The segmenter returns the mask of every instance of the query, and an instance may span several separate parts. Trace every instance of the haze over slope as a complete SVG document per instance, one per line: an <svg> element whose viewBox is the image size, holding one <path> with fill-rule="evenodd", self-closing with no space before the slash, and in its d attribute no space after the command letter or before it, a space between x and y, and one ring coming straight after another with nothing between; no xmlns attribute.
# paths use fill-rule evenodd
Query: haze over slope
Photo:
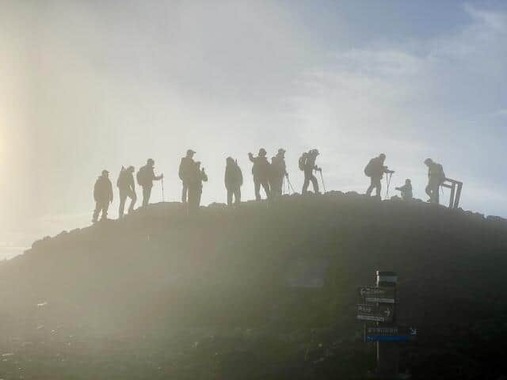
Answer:
<svg viewBox="0 0 507 380"><path fill-rule="evenodd" d="M246 373L252 378L331 378L340 375L359 378L372 364L373 348L361 342L362 324L354 320L358 286L373 284L375 269L394 270L399 273L399 323L418 327L419 342L405 348L402 365L420 379L439 374L453 379L457 366L465 367L468 375L455 378L473 378L473 374L507 375L503 359L507 292L505 281L507 262L507 221L418 202L408 203L395 200L380 202L355 194L329 193L322 196L287 196L276 202L249 202L236 209L215 205L202 209L198 216L189 218L180 204L155 204L122 220L102 223L37 242L26 254L0 265L0 331L2 352L14 354L5 358L4 374L18 376L20 367L30 378L40 378L41 368L54 378L112 378L163 378L171 375L175 378L233 378ZM432 369L425 365L429 360L436 364Z"/></svg>

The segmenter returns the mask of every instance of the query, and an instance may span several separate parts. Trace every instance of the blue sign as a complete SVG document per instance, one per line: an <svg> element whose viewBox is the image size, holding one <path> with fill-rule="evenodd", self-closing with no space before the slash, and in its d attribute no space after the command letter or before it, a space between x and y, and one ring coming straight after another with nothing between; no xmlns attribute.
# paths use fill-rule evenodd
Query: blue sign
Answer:
<svg viewBox="0 0 507 380"><path fill-rule="evenodd" d="M369 342L405 342L409 341L414 340L414 336L406 335L391 336L377 335L367 335L366 337L366 341Z"/></svg>

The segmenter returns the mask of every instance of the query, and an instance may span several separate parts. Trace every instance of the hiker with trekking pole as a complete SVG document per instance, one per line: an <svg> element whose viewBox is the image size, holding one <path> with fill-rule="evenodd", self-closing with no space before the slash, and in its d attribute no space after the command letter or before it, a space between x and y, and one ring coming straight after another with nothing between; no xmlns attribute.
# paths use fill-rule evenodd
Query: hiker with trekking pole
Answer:
<svg viewBox="0 0 507 380"><path fill-rule="evenodd" d="M377 157L372 158L365 167L364 172L366 176L370 177L370 185L366 192L366 196L370 196L375 188L376 192L375 198L381 200L381 181L384 174L388 174L387 191L390 184L391 175L395 172L388 169L388 167L384 165L386 157L386 155L382 153ZM387 192L386 197L389 196Z"/></svg>
<svg viewBox="0 0 507 380"><path fill-rule="evenodd" d="M315 194L320 194L319 188L318 181L314 174L314 171L319 171L321 174L321 179L323 180L321 169L317 166L315 162L319 152L317 149L311 149L310 151L303 153L299 160L299 167L304 173L304 182L302 190L302 194L308 194L308 187L311 181L313 188Z"/></svg>

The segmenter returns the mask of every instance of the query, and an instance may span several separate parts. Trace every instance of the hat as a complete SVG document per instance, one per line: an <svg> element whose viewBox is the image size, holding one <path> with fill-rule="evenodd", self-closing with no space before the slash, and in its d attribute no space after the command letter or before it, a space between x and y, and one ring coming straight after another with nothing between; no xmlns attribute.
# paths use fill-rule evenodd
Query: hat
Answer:
<svg viewBox="0 0 507 380"><path fill-rule="evenodd" d="M108 175L109 173L109 171L107 170L103 170L102 173L102 175Z"/></svg>
<svg viewBox="0 0 507 380"><path fill-rule="evenodd" d="M190 149L188 149L186 154L189 155L197 153L193 150L191 149Z"/></svg>
<svg viewBox="0 0 507 380"><path fill-rule="evenodd" d="M287 151L285 149L281 148L279 150L278 148L278 153L281 154L285 153Z"/></svg>

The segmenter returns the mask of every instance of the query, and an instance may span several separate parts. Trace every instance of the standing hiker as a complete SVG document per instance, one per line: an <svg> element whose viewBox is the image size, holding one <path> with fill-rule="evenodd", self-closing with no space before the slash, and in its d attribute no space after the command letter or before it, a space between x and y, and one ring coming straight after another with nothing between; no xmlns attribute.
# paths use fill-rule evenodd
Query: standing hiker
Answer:
<svg viewBox="0 0 507 380"><path fill-rule="evenodd" d="M187 199L188 183L191 173L195 166L195 162L193 158L196 152L191 149L187 149L186 156L182 158L180 163L179 170L179 177L182 182L182 195L181 197L182 203L186 203Z"/></svg>
<svg viewBox="0 0 507 380"><path fill-rule="evenodd" d="M208 181L208 178L204 168L200 169L201 162L197 161L193 165L189 173L188 182L188 214L193 214L197 212L200 206L203 184L203 180L204 182Z"/></svg>
<svg viewBox="0 0 507 380"><path fill-rule="evenodd" d="M286 170L285 155L285 150L281 148L278 151L277 155L272 158L270 178L270 183L271 195L274 197L282 195L283 179L289 175Z"/></svg>
<svg viewBox="0 0 507 380"><path fill-rule="evenodd" d="M228 157L226 160L225 178L224 179L227 192L227 203L230 207L233 202L233 196L234 198L234 204L238 205L241 201L241 187L243 183L243 177L242 172L237 162L232 157Z"/></svg>
<svg viewBox="0 0 507 380"><path fill-rule="evenodd" d="M312 183L313 189L315 194L320 194L319 188L318 181L314 174L314 171L322 171L316 164L316 159L319 154L319 150L315 149L310 150L310 151L303 153L299 160L299 167L304 173L304 182L302 190L302 194L307 194L310 182Z"/></svg>
<svg viewBox="0 0 507 380"><path fill-rule="evenodd" d="M428 168L428 184L425 191L429 197L428 202L433 203L439 204L439 193L440 187L446 179L446 177L442 165L433 161L431 158L427 158L424 163Z"/></svg>
<svg viewBox="0 0 507 380"><path fill-rule="evenodd" d="M400 187L396 187L395 189L401 192L401 196L402 200L408 201L413 199L413 194L411 181L410 179L406 179L405 183L406 184Z"/></svg>
<svg viewBox="0 0 507 380"><path fill-rule="evenodd" d="M110 173L106 170L102 170L102 175L98 177L94 187L94 198L96 205L91 222L96 223L98 220L99 214L102 213L101 220L107 220L107 217L109 205L113 200L113 195L112 184L108 177Z"/></svg>
<svg viewBox="0 0 507 380"><path fill-rule="evenodd" d="M376 192L375 198L381 199L381 181L383 177L384 173L389 174L395 173L387 168L384 164L386 157L386 155L382 153L377 157L371 159L365 167L364 172L366 176L370 177L371 182L369 187L366 192L366 196L370 196L374 188Z"/></svg>
<svg viewBox="0 0 507 380"><path fill-rule="evenodd" d="M136 202L137 198L135 187L134 174L135 170L133 166L130 166L126 169L122 166L117 182L117 186L119 189L120 197L119 214L119 218L122 218L124 214L125 203L127 198L131 198L129 209L129 214L134 210L134 206Z"/></svg>
<svg viewBox="0 0 507 380"><path fill-rule="evenodd" d="M260 187L262 186L268 199L271 197L269 182L270 168L270 164L266 157L267 151L263 148L261 148L258 153L258 157L254 157L252 153L248 153L249 159L253 163L252 172L254 181L255 193L256 200L261 200Z"/></svg>
<svg viewBox="0 0 507 380"><path fill-rule="evenodd" d="M153 185L153 181L157 181L163 179L163 174L156 176L154 172L154 160L150 158L145 166L141 167L137 173L137 180L138 184L142 187L143 191L143 199L142 206L146 207L149 203L150 198Z"/></svg>

